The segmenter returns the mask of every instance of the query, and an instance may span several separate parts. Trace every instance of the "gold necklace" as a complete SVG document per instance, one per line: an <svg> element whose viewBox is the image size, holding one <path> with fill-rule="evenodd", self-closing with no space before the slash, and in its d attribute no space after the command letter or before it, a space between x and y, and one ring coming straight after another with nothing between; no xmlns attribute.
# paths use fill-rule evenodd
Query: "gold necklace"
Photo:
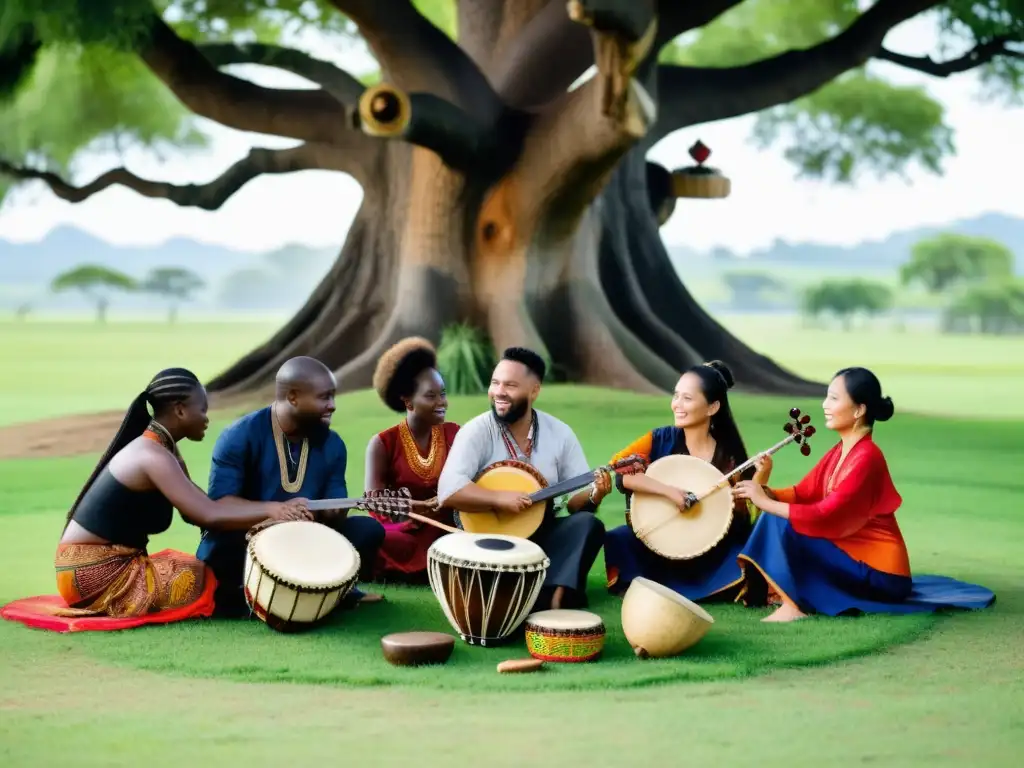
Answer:
<svg viewBox="0 0 1024 768"><path fill-rule="evenodd" d="M414 473L423 480L430 481L436 480L440 473L440 466L445 448L444 443L443 429L440 425L436 425L431 428L431 434L428 455L425 459L421 454L406 420L402 419L399 425L400 437L407 462Z"/></svg>
<svg viewBox="0 0 1024 768"><path fill-rule="evenodd" d="M285 442L287 438L285 437L276 415L276 403L272 408L272 423L275 445L278 455L282 489L290 493L298 492L302 487L307 466L309 444L307 438L303 438L298 466L295 481L290 481L285 455L286 446Z"/></svg>

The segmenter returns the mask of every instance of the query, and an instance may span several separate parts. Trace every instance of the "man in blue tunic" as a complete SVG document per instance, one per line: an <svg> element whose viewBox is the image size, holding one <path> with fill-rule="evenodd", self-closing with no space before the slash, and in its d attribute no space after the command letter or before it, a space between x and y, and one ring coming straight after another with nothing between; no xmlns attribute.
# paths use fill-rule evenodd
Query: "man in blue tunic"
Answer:
<svg viewBox="0 0 1024 768"><path fill-rule="evenodd" d="M277 373L275 400L271 405L241 417L221 434L214 447L207 495L213 500L230 497L254 501L283 501L294 498L316 499L348 497L346 481L347 449L341 437L329 428L335 405L336 381L331 371L321 362L311 357L298 357L287 360ZM246 544L245 533L203 530L196 556L211 567L219 582L215 597L215 616L238 617L249 614L242 585ZM385 534L382 524L367 515L348 516L343 510L318 514L317 520L336 529L360 552L363 579L369 573ZM348 604L380 600L380 596L353 589Z"/></svg>

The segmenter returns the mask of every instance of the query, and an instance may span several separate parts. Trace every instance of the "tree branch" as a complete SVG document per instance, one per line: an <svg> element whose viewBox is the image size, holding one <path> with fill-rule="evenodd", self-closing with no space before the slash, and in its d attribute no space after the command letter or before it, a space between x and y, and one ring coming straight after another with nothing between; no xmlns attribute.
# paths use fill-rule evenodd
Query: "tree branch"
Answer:
<svg viewBox="0 0 1024 768"><path fill-rule="evenodd" d="M196 46L200 53L216 67L240 64L256 64L288 71L319 85L346 106L355 106L366 87L349 73L332 63L314 57L301 51L281 46L259 43L236 44L232 43L201 43Z"/></svg>
<svg viewBox="0 0 1024 768"><path fill-rule="evenodd" d="M434 151L447 166L458 171L473 171L485 174L495 166L503 163L512 147L504 147L501 134L483 124L454 104L432 93L419 93L407 94L388 83L381 83L367 90L360 101L354 125L370 136L391 139L399 139Z"/></svg>
<svg viewBox="0 0 1024 768"><path fill-rule="evenodd" d="M330 142L346 129L346 109L333 96L321 90L293 90L265 88L221 72L190 42L180 38L160 17L154 16L149 36L138 48L138 54L156 76L162 80L186 107L197 114L236 129L315 142Z"/></svg>
<svg viewBox="0 0 1024 768"><path fill-rule="evenodd" d="M90 183L76 187L55 173L17 166L0 158L0 173L22 181L39 180L48 185L55 195L70 203L79 203L115 185L120 185L147 197L168 200L182 207L195 207L211 211L220 208L229 198L250 181L263 174L282 174L305 170L318 169L351 172L351 158L335 146L320 144L304 144L289 149L277 150L255 148L215 179L205 184L187 184L181 185L144 179L122 167L105 172Z"/></svg>
<svg viewBox="0 0 1024 768"><path fill-rule="evenodd" d="M586 27L573 21L567 12L565 0L549 0L547 5L526 24L515 39L499 53L493 65L486 70L499 94L508 105L519 109L538 109L563 93L594 63L594 51ZM652 51L655 55L666 44L679 35L705 25L743 0L706 0L702 2L684 2L680 0L657 0L658 29ZM638 0L591 0L583 3L584 9L593 7L598 16L616 13L616 8L622 8L623 13L635 13L641 4Z"/></svg>
<svg viewBox="0 0 1024 768"><path fill-rule="evenodd" d="M357 25L362 36L372 50L384 73L384 79L406 92L433 93L485 120L495 119L501 113L501 102L480 70L459 46L428 20L407 0L330 0L333 5Z"/></svg>
<svg viewBox="0 0 1024 768"><path fill-rule="evenodd" d="M847 70L860 66L877 54L888 31L897 25L938 4L940 0L879 0L841 33L811 48L790 51L747 65L728 68L707 68L660 65L658 73L659 114L657 123L650 136L652 144L675 130L688 126L747 114L792 101L816 90Z"/></svg>
<svg viewBox="0 0 1024 768"><path fill-rule="evenodd" d="M1007 43L1022 42L1008 37L998 37L977 45L961 57L943 62L937 62L927 56L915 57L893 52L883 47L875 54L874 58L885 61L937 77L944 77L965 72L990 62L997 57L1004 56L1012 58L1024 59L1024 52L1007 48Z"/></svg>
<svg viewBox="0 0 1024 768"><path fill-rule="evenodd" d="M520 165L523 179L532 185L523 192L532 205L552 204L558 212L551 222L560 226L574 225L585 208L596 196L621 157L646 132L655 119L655 103L633 76L640 63L648 54L655 38L656 20L651 16L642 37L635 39L618 32L592 31L599 74L563 98L539 117L525 142ZM599 21L588 17L583 23Z"/></svg>

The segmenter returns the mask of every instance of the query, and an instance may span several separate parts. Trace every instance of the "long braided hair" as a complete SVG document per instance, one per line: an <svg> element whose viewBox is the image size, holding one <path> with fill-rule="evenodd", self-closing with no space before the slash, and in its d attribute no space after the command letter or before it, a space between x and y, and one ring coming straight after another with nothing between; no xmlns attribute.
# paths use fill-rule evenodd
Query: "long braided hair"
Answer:
<svg viewBox="0 0 1024 768"><path fill-rule="evenodd" d="M143 435L154 417L159 415L175 404L185 401L202 384L195 374L185 368L168 368L157 373L146 387L131 403L115 436L105 451L68 512L65 524L66 529L80 503L104 468L115 455L133 440ZM152 417L146 404L152 405L153 410Z"/></svg>

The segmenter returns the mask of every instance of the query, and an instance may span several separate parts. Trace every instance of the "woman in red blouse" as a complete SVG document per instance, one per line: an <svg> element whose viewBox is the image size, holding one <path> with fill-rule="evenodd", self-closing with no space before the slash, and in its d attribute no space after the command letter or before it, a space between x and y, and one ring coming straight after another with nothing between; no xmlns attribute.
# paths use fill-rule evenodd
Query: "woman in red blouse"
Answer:
<svg viewBox="0 0 1024 768"><path fill-rule="evenodd" d="M412 337L399 342L381 357L373 378L373 385L384 403L392 410L405 415L400 423L371 437L366 451L365 491L407 488L415 501L432 501L436 499L438 479L459 426L445 421L447 400L444 382L436 367L436 352L432 344L424 338ZM374 570L374 579L426 584L427 552L431 544L445 532L439 528L412 520L395 521L386 516L373 514L385 527L385 539L379 550ZM451 509L439 509L433 504L417 511L453 526Z"/></svg>
<svg viewBox="0 0 1024 768"><path fill-rule="evenodd" d="M809 613L835 615L866 612L907 613L950 608L978 609L989 606L996 599L989 589L939 576L912 576L907 548L894 514L903 502L894 485L883 453L873 439L874 423L889 420L895 411L891 398L883 396L878 378L864 367L839 370L830 384L823 406L826 427L839 433L840 440L798 485L774 490L747 480L736 484L733 493L737 499L748 499L763 512L738 559L745 575L740 598L748 605L780 604L775 612L763 620L785 622L805 617Z"/></svg>

